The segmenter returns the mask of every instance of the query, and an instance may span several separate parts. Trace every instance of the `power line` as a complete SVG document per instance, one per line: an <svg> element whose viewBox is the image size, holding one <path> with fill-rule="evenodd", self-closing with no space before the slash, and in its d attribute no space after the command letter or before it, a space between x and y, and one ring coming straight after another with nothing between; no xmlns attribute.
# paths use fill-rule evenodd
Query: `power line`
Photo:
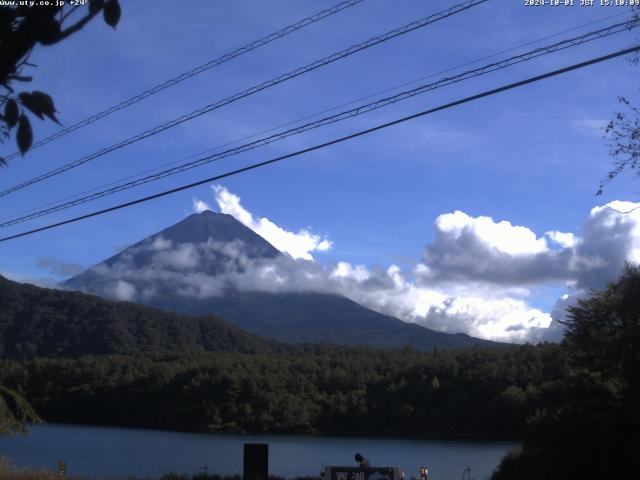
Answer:
<svg viewBox="0 0 640 480"><path fill-rule="evenodd" d="M270 43L353 6L365 0L346 0L316 14L305 18L293 24L237 49L154 86L134 96L59 131L33 144L29 150L33 150L56 140L72 132L84 127L138 102L161 91L176 85L188 79ZM8 161L21 155L18 151L4 158Z"/></svg>
<svg viewBox="0 0 640 480"><path fill-rule="evenodd" d="M170 166L179 164L193 158L220 150L220 149L276 131L281 128L287 127L312 118L379 96L439 75L454 71L467 66L507 53L574 31L615 18L628 15L625 11L582 24L533 40L469 61L421 77L414 80L381 90L312 114L263 130L207 149L196 153L190 154L177 160L173 160L89 189L28 209L0 218L0 222L14 219L20 216L25 215L68 200L77 199L82 196L126 181L138 178L144 175Z"/></svg>
<svg viewBox="0 0 640 480"><path fill-rule="evenodd" d="M640 18L623 22L539 48L493 63L427 84L330 116L230 149L200 158L166 170L152 174L60 204L8 220L0 222L0 228L4 228L80 205L116 193L189 170L200 166L232 156L314 129L361 115L415 96L466 80L474 78L546 55L635 28L640 24Z"/></svg>
<svg viewBox="0 0 640 480"><path fill-rule="evenodd" d="M301 67L226 98L200 108L194 111L98 151L73 162L69 163L0 192L0 198L21 189L62 173L91 161L106 154L157 134L241 99L299 76L384 42L460 13L490 0L468 0L464 2L432 15L390 31Z"/></svg>
<svg viewBox="0 0 640 480"><path fill-rule="evenodd" d="M546 79L629 54L640 51L640 45L629 48L598 57L509 84L433 108L410 115L319 144L265 161L256 163L218 175L131 201L76 217L5 237L0 238L0 242L4 242L86 219L139 204L198 186L266 166L291 158L298 156L365 135L424 116L451 108Z"/></svg>
<svg viewBox="0 0 640 480"><path fill-rule="evenodd" d="M13 219L65 201L78 198L83 195L130 180L134 179L169 166L175 165L198 156L217 151L221 149L277 130L339 109L414 84L473 64L538 43L574 31L615 18L628 15L625 11L582 24L533 40L451 67L421 77L414 80L381 90L367 95L303 117L233 140L184 157L180 159L171 161L127 176L50 202L0 218L0 222Z"/></svg>
<svg viewBox="0 0 640 480"><path fill-rule="evenodd" d="M608 16L558 32L503 50L445 69L416 79L402 84L391 87L341 105L332 108L304 118L302 120L338 109L358 102L364 100L408 86L446 73L496 57L503 54L518 50L525 47L580 29L615 18L628 15L628 12L622 12Z"/></svg>

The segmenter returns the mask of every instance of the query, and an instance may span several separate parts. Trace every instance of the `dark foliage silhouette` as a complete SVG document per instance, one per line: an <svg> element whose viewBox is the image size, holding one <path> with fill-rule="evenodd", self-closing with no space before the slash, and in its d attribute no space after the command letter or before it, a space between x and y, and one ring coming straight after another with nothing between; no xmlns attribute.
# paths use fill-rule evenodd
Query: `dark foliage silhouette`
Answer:
<svg viewBox="0 0 640 480"><path fill-rule="evenodd" d="M640 458L637 454L640 450L640 270L638 266L627 265L621 277L604 291L596 293L570 310L566 323L567 331L562 347L569 357L568 375L565 383L557 385L552 403L529 420L523 448L505 458L494 475L493 480L511 479L622 478L637 478L640 474Z"/></svg>
<svg viewBox="0 0 640 480"><path fill-rule="evenodd" d="M43 5L29 6L24 5L8 6L0 6L0 86L5 90L0 99L0 142L10 138L11 132L15 127L15 139L20 153L24 155L32 145L34 134L28 114L36 116L41 120L48 119L58 123L54 101L47 93L35 90L17 92L17 85L30 82L33 78L25 73L26 69L36 66L28 62L31 52L37 46L50 46L60 42L79 31L95 17L102 12L105 23L115 29L120 19L121 11L118 0L90 0L87 6L55 5L54 1L48 6ZM7 163L0 156L0 164Z"/></svg>

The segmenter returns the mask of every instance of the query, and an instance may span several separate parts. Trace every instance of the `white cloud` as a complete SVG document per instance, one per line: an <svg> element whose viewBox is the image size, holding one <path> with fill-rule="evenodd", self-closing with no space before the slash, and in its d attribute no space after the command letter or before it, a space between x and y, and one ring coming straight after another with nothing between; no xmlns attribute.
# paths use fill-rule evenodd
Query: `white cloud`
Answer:
<svg viewBox="0 0 640 480"><path fill-rule="evenodd" d="M352 266L352 265L346 262L340 261L332 271L330 275L333 278L352 278L356 280L361 282L369 278L370 274L366 267L363 265Z"/></svg>
<svg viewBox="0 0 640 480"><path fill-rule="evenodd" d="M161 236L159 236L155 238L150 246L151 249L156 251L160 251L165 250L172 248L173 244L173 242L172 241Z"/></svg>
<svg viewBox="0 0 640 480"><path fill-rule="evenodd" d="M618 276L626 261L638 262L640 258L640 209L634 210L639 204L628 202L611 202L610 204L592 209L583 226L581 236L556 230L539 237L530 229L487 217L471 217L461 212L442 215L435 222L436 238L434 242L426 246L422 260L423 268L415 273L422 285L432 285L448 281L460 283L470 282L517 286L541 285L545 283L570 284L579 290L603 287ZM560 248L550 249L544 236Z"/></svg>
<svg viewBox="0 0 640 480"><path fill-rule="evenodd" d="M526 302L527 290L509 287L499 288L471 283L460 284L444 282L430 286L420 285L411 280L412 272L404 272L394 264L385 270L342 262L327 268L315 262L287 257L249 259L242 254L242 245L232 248L227 244L209 242L197 245L187 244L179 245L170 250L153 253L153 263L142 268L134 266L133 257L124 257L122 261L108 267L104 265L100 267L100 275L105 281L104 294L120 299L135 300L134 295L138 294L137 299L149 300L150 296L163 294L170 285L170 292L189 298L199 299L221 295L229 285L243 291L286 292L301 292L310 291L343 295L371 309L431 328L452 333L462 332L489 339L516 341L526 341L532 333L549 325L552 316L528 306ZM219 272L207 273L207 258L225 259L224 269ZM175 268L185 260L185 264L202 268ZM140 248L153 248L151 244Z"/></svg>
<svg viewBox="0 0 640 480"><path fill-rule="evenodd" d="M135 248L144 249L153 261L141 268L134 264L135 251L111 265L102 265L94 269L104 280L104 291L118 299L147 300L153 296L174 293L191 298L204 298L220 295L229 287L245 291L286 292L311 291L343 295L371 309L431 328L452 333L461 332L488 339L519 342L561 339L563 329L558 322L566 314L566 307L593 288L601 288L620 274L625 262L640 259L640 209L632 210L640 204L614 202L591 210L579 235L555 230L538 235L531 229L486 216L474 217L459 211L440 215L435 222L435 240L426 246L422 260L404 270L394 264L384 269L340 261L326 267L313 261L310 252L320 250L324 239L304 231L294 234L263 218L257 219L241 205L239 197L220 187L215 187L216 199L223 213L231 214L281 249L291 254L268 258L247 257L242 241L228 243L214 242L174 244L160 237ZM548 312L532 306L532 287L566 287L568 293Z"/></svg>
<svg viewBox="0 0 640 480"><path fill-rule="evenodd" d="M211 210L211 207L205 202L199 199L194 198L193 200L192 198L192 203L193 211L196 213L202 213L202 212L207 210Z"/></svg>
<svg viewBox="0 0 640 480"><path fill-rule="evenodd" d="M153 264L162 264L170 268L182 270L195 268L200 262L199 256L195 246L189 242L177 245L174 249L168 249L161 251L153 256Z"/></svg>
<svg viewBox="0 0 640 480"><path fill-rule="evenodd" d="M267 217L256 218L240 204L240 197L230 192L226 188L219 185L213 185L213 189L216 201L222 213L230 214L246 226L264 238L277 249L290 255L295 259L313 260L312 252L317 251L323 252L329 250L333 244L326 238L312 233L306 229L302 229L295 233L284 229L271 221Z"/></svg>
<svg viewBox="0 0 640 480"><path fill-rule="evenodd" d="M37 259L36 264L39 268L43 268L48 270L54 275L60 277L69 277L78 274L83 271L85 267L76 263L66 261L49 256L50 257L41 257Z"/></svg>
<svg viewBox="0 0 640 480"><path fill-rule="evenodd" d="M571 248L575 246L577 242L577 237L572 233L568 233L562 232L555 230L557 231L549 231L544 234L556 244L564 248Z"/></svg>
<svg viewBox="0 0 640 480"><path fill-rule="evenodd" d="M520 296L526 296L528 291L521 289L507 289L485 288L481 285L460 285L442 284L431 287L416 285L398 266L392 266L383 272L374 273L361 266L354 267L345 262L341 262L331 274L332 279L342 281L333 286L336 292L345 295L370 308L399 318L406 321L414 322L435 330L456 333L462 332L475 336L502 341L523 342L529 339L532 331L547 328L552 320L551 315L529 306ZM342 272L337 276L336 271Z"/></svg>
<svg viewBox="0 0 640 480"><path fill-rule="evenodd" d="M581 290L596 289L601 289L609 282L618 277L626 261L640 263L640 203L614 201L602 206L593 207L584 226L581 240L575 249L577 260L575 270L576 287Z"/></svg>
<svg viewBox="0 0 640 480"><path fill-rule="evenodd" d="M465 331L479 337L514 342L521 342L529 340L532 330L548 328L552 320L551 315L531 307L524 301L520 299L508 298L489 299L480 297L451 297L440 305L436 305L430 308L421 323L438 330L452 332Z"/></svg>
<svg viewBox="0 0 640 480"><path fill-rule="evenodd" d="M120 280L113 285L113 289L110 295L119 300L126 301L130 301L134 300L136 291L135 286L126 281Z"/></svg>
<svg viewBox="0 0 640 480"><path fill-rule="evenodd" d="M413 269L412 276L405 275L396 267L386 272L393 282L378 289L365 288L365 283L372 284L372 274L360 267L357 272L348 264L339 265L343 277L358 280L359 285L350 284L350 290L343 285L343 292L366 306L442 331L467 333L485 338L519 341L559 340L563 330L558 321L564 317L566 308L592 289L600 289L619 275L626 261L640 262L640 204L628 202L613 202L607 205L592 209L584 224L581 236L556 230L545 234L560 250L551 250L544 237L539 237L531 229L486 217L472 217L462 212L440 215L436 221L436 240L426 247L423 259ZM530 286L569 286L571 294L559 300L550 313L529 306Z"/></svg>
<svg viewBox="0 0 640 480"><path fill-rule="evenodd" d="M510 255L533 254L547 251L548 247L545 239L536 237L535 233L525 227L512 225L509 221L496 222L490 217L482 216L473 218L461 211L456 211L452 213L440 215L436 220L436 226L440 234L447 236L449 241L464 242L466 238L479 240L488 247Z"/></svg>

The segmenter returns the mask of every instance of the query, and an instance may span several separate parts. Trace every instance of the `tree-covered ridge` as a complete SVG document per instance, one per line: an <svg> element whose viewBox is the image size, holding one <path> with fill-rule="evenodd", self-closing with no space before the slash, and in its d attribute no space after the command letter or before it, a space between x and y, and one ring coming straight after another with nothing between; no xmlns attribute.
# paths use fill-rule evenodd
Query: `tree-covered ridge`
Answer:
<svg viewBox="0 0 640 480"><path fill-rule="evenodd" d="M184 316L130 303L108 301L95 296L74 292L47 289L9 281L0 276L0 358L29 359L37 356L60 357L74 357L90 354L94 355L142 352L156 354L190 351L266 352L283 348L276 343L245 332L214 316Z"/></svg>
<svg viewBox="0 0 640 480"><path fill-rule="evenodd" d="M566 375L564 355L556 344L492 349L477 348L425 353L411 351L309 347L304 350L274 354L207 353L162 357L142 355L108 356L87 356L75 359L34 359L26 362L0 361L0 383L19 389L32 403L38 413L47 421L128 426L209 432L263 432L451 437L518 437L522 435L526 419L556 398Z"/></svg>

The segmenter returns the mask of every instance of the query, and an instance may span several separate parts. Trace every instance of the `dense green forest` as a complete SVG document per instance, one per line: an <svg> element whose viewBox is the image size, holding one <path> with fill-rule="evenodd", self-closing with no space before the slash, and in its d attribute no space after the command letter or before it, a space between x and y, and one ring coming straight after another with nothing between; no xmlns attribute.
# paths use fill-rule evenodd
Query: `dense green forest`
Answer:
<svg viewBox="0 0 640 480"><path fill-rule="evenodd" d="M20 390L46 421L133 426L207 432L293 432L300 433L453 437L521 437L527 418L562 396L567 370L563 352L556 344L489 349L478 348L429 352L310 347L294 352L273 354L206 353L158 357L144 355L86 356L75 359L34 359L26 362L0 361L0 383Z"/></svg>

